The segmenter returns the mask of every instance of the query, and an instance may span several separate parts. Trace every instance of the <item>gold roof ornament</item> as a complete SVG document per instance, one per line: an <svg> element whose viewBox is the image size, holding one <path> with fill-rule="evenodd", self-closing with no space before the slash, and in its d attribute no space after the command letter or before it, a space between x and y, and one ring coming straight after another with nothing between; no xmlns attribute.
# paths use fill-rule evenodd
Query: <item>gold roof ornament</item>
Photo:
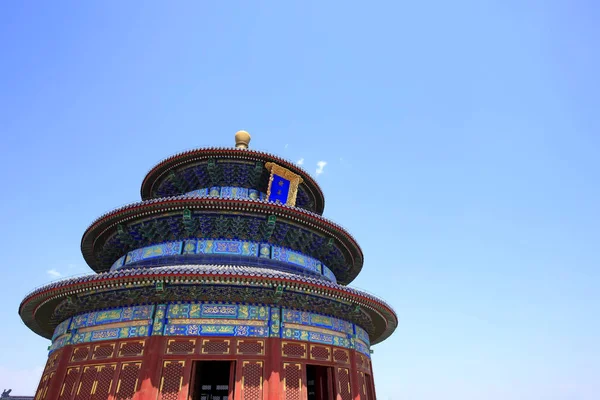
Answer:
<svg viewBox="0 0 600 400"><path fill-rule="evenodd" d="M239 149L248 149L249 142L250 142L251 138L250 134L247 131L241 130L235 133L235 147Z"/></svg>

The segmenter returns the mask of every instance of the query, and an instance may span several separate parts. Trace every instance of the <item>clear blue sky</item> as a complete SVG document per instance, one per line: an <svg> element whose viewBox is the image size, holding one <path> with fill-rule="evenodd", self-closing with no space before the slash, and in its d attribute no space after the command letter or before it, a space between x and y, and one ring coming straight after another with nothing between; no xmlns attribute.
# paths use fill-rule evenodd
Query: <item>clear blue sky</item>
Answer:
<svg viewBox="0 0 600 400"><path fill-rule="evenodd" d="M16 310L26 292L55 278L88 271L78 248L83 231L98 215L138 198L143 175L160 159L192 147L233 145L233 132L244 128L254 136L250 146L299 161L315 176L326 194L325 215L349 229L361 244L366 257L362 275L352 284L377 294L395 306L401 325L390 339L374 348L374 371L380 399L440 400L555 400L591 400L600 398L600 204L600 105L599 6L593 1L303 2L173 2L73 1L31 2L7 1L0 3L0 103L2 287L0 389L13 387L13 393L32 394L45 361L47 343L22 325ZM318 161L328 162L317 177Z"/></svg>

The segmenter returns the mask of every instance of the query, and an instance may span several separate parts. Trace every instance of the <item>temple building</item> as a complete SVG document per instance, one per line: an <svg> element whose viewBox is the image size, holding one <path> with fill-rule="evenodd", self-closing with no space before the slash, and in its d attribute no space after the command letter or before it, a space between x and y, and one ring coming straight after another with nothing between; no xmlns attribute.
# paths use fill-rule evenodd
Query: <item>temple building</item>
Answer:
<svg viewBox="0 0 600 400"><path fill-rule="evenodd" d="M28 294L18 309L23 322L34 332L50 340L48 359L34 399L155 400L298 399L332 400L375 399L370 347L390 337L397 325L397 317L392 308L379 298L347 286L362 271L363 253L355 239L342 227L323 217L324 195L315 180L297 165L273 155L249 149L250 135L242 130L236 134L236 148L199 148L164 159L149 171L141 184L141 201L110 211L93 222L82 235L81 248L84 258L96 273L51 283Z"/></svg>

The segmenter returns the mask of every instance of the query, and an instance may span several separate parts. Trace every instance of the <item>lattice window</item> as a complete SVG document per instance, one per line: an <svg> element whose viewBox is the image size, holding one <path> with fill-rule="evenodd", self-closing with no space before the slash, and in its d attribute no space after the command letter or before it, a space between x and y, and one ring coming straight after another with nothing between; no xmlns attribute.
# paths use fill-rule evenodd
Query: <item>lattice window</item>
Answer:
<svg viewBox="0 0 600 400"><path fill-rule="evenodd" d="M114 349L114 344L110 344L106 345L98 345L94 347L94 350L92 358L95 359L103 359L112 357Z"/></svg>
<svg viewBox="0 0 600 400"><path fill-rule="evenodd" d="M310 359L321 360L330 361L330 357L331 357L329 348L324 346L311 346L310 355Z"/></svg>
<svg viewBox="0 0 600 400"><path fill-rule="evenodd" d="M62 349L53 353L49 356L44 372L47 372L53 369L57 366L58 360L59 357L62 352Z"/></svg>
<svg viewBox="0 0 600 400"><path fill-rule="evenodd" d="M365 357L361 354L357 352L356 355L356 364L357 368L363 368L365 365Z"/></svg>
<svg viewBox="0 0 600 400"><path fill-rule="evenodd" d="M95 365L90 367L85 367L81 375L80 381L75 395L74 400L89 400L91 397L93 387L96 379L97 371Z"/></svg>
<svg viewBox="0 0 600 400"><path fill-rule="evenodd" d="M139 373L141 368L141 363L133 363L127 364L123 363L121 367L115 395L115 400L131 400L135 394L139 377Z"/></svg>
<svg viewBox="0 0 600 400"><path fill-rule="evenodd" d="M96 381L92 390L92 400L103 400L108 399L109 394L111 389L114 376L116 369L116 365L114 364L98 367L97 371Z"/></svg>
<svg viewBox="0 0 600 400"><path fill-rule="evenodd" d="M237 345L237 354L252 355L264 355L264 341L256 341L240 340Z"/></svg>
<svg viewBox="0 0 600 400"><path fill-rule="evenodd" d="M284 363L284 400L301 400L302 383L301 381L302 369L301 364Z"/></svg>
<svg viewBox="0 0 600 400"><path fill-rule="evenodd" d="M48 389L49 386L55 373L53 372L52 372L47 374L43 375L36 393L35 400L44 400L46 397Z"/></svg>
<svg viewBox="0 0 600 400"><path fill-rule="evenodd" d="M287 357L302 358L306 358L306 345L304 344L291 343L287 342L282 342L282 355Z"/></svg>
<svg viewBox="0 0 600 400"><path fill-rule="evenodd" d="M350 378L348 369L342 368L338 368L338 393L342 400L352 400L351 390L350 383Z"/></svg>
<svg viewBox="0 0 600 400"><path fill-rule="evenodd" d="M166 352L168 354L190 354L194 352L195 345L196 341L193 339L188 340L169 340L167 345Z"/></svg>
<svg viewBox="0 0 600 400"><path fill-rule="evenodd" d="M339 363L348 364L349 360L349 355L347 351L338 349L334 349L334 361Z"/></svg>
<svg viewBox="0 0 600 400"><path fill-rule="evenodd" d="M202 354L228 354L229 350L230 340L203 340L202 345Z"/></svg>
<svg viewBox="0 0 600 400"><path fill-rule="evenodd" d="M260 361L244 361L242 369L242 400L254 400L261 399L262 397L263 363Z"/></svg>
<svg viewBox="0 0 600 400"><path fill-rule="evenodd" d="M183 361L166 361L163 365L163 369L160 387L160 400L177 400L182 385L185 362Z"/></svg>
<svg viewBox="0 0 600 400"><path fill-rule="evenodd" d="M73 368L68 368L63 383L59 397L59 400L63 400L70 399L73 393L73 390L79 374L80 369L78 366Z"/></svg>
<svg viewBox="0 0 600 400"><path fill-rule="evenodd" d="M137 341L135 342L125 342L121 343L118 354L119 357L128 357L139 356L143 355L144 347L144 341Z"/></svg>
<svg viewBox="0 0 600 400"><path fill-rule="evenodd" d="M365 377L363 372L358 371L357 374L358 379L359 387L360 400L367 400L367 392L366 388Z"/></svg>
<svg viewBox="0 0 600 400"><path fill-rule="evenodd" d="M88 356L89 356L90 350L89 346L84 346L86 347L79 347L74 349L72 354L71 361L72 362L79 362L87 360Z"/></svg>

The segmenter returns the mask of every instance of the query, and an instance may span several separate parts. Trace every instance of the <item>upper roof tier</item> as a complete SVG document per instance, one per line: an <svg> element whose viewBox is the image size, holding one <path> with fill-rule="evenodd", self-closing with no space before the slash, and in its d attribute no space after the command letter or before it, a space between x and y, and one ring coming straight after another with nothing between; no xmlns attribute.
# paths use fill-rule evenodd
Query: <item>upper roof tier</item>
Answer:
<svg viewBox="0 0 600 400"><path fill-rule="evenodd" d="M319 214L323 214L324 204L324 195L316 181L304 170L295 164L274 155L268 153L247 149L251 137L246 131L241 131L236 134L236 148L202 148L191 150L174 155L160 162L149 171L143 181L141 188L141 196L143 200L176 196L185 194L199 190L209 190L213 187L237 187L257 190L260 193L266 193L269 184L270 174L267 163L274 163L287 169L301 178L301 182L298 187L295 206Z"/></svg>

